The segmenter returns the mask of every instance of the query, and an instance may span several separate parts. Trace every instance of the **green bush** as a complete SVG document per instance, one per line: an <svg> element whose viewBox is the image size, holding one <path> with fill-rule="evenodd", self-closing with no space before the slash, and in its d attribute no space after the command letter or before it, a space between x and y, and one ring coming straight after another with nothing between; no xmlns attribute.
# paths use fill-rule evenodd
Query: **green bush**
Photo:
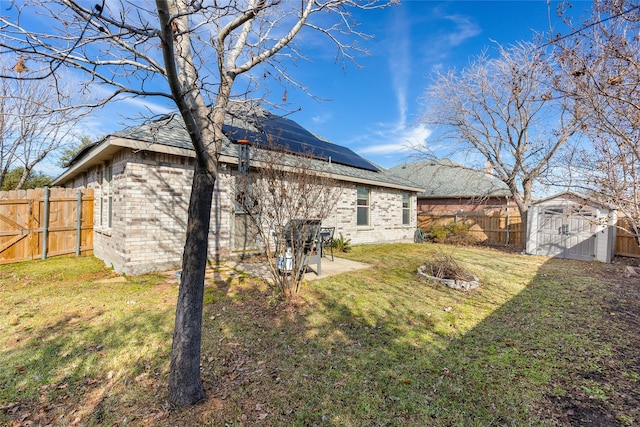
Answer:
<svg viewBox="0 0 640 427"><path fill-rule="evenodd" d="M333 239L332 244L333 248L337 250L339 252L348 252L352 249L350 245L351 239L345 239L342 233L339 233L339 237Z"/></svg>
<svg viewBox="0 0 640 427"><path fill-rule="evenodd" d="M476 241L470 233L470 227L469 225L457 222L451 222L445 225L433 227L428 234L428 238L435 243L444 243L451 244L468 245L476 243Z"/></svg>

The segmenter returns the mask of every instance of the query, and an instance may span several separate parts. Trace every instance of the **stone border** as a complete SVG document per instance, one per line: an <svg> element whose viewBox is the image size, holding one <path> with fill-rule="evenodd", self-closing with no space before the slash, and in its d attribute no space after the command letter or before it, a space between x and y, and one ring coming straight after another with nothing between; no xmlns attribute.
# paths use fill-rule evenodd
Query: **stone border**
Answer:
<svg viewBox="0 0 640 427"><path fill-rule="evenodd" d="M427 265L422 265L417 269L417 274L430 280L434 280L439 282L453 289L460 290L472 290L480 286L479 278L473 275L473 280L469 281L459 280L440 278L426 274L424 271L427 267Z"/></svg>

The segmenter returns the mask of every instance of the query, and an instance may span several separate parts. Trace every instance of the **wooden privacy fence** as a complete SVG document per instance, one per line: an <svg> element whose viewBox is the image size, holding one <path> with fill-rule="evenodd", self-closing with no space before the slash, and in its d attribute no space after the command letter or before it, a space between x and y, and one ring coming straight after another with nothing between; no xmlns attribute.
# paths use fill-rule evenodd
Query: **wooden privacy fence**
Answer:
<svg viewBox="0 0 640 427"><path fill-rule="evenodd" d="M498 212L491 214L487 214L483 212L466 212L455 214L434 214L427 212L420 212L418 215L418 226L423 230L429 230L433 227L439 226L443 226L451 222L458 222L469 226L471 236L477 241L487 245L496 246L509 246L522 247L524 240L521 217L518 213Z"/></svg>
<svg viewBox="0 0 640 427"><path fill-rule="evenodd" d="M619 218L618 223L618 228L616 232L615 253L617 255L635 257L640 258L640 248L634 236L628 231L629 227L626 218Z"/></svg>
<svg viewBox="0 0 640 427"><path fill-rule="evenodd" d="M45 188L38 189L6 191L0 192L0 264L4 264L41 258L70 254L78 256L91 254L93 249L93 189Z"/></svg>
<svg viewBox="0 0 640 427"><path fill-rule="evenodd" d="M524 247L525 238L521 218L518 212L514 213L497 212L493 214L486 214L482 212L465 212L457 214L435 214L421 211L418 215L418 226L426 232L435 226L442 226L454 221L469 225L471 235L478 241L484 244L495 246ZM626 229L625 218L619 218L616 232L615 255L634 257L640 258L640 248L632 235Z"/></svg>

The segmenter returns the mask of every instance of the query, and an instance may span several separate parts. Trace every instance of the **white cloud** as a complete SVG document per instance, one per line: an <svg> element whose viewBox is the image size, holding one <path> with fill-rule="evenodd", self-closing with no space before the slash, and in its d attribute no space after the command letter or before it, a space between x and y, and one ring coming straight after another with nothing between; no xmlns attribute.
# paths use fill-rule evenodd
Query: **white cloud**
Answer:
<svg viewBox="0 0 640 427"><path fill-rule="evenodd" d="M310 119L312 120L314 124L321 125L330 121L331 120L333 115L329 112L324 112L324 113L317 115L314 116Z"/></svg>
<svg viewBox="0 0 640 427"><path fill-rule="evenodd" d="M427 138L431 135L431 131L423 125L418 125L413 127L395 126L390 126L386 128L379 128L369 134L359 138L359 145L365 148L355 149L359 154L366 155L374 155L397 154L405 155L409 152L424 149Z"/></svg>
<svg viewBox="0 0 640 427"><path fill-rule="evenodd" d="M394 14L394 19L391 29L391 37L394 41L392 46L390 46L388 54L389 59L388 64L394 93L399 114L400 126L404 127L406 122L407 112L407 93L411 75L412 66L410 50L411 50L411 44L409 32L410 25L404 9L399 7Z"/></svg>
<svg viewBox="0 0 640 427"><path fill-rule="evenodd" d="M124 103L126 105L134 109L138 110L140 114L145 115L151 114L154 115L163 115L178 111L175 106L168 107L165 105L150 101L146 98L124 98L117 101L120 104Z"/></svg>
<svg viewBox="0 0 640 427"><path fill-rule="evenodd" d="M460 15L456 14L457 15L451 15L443 16L443 18L452 22L455 26L455 31L447 34L446 39L449 45L453 46L457 46L461 44L467 39L475 37L481 33L481 28L467 16Z"/></svg>
<svg viewBox="0 0 640 427"><path fill-rule="evenodd" d="M390 154L405 150L400 144L396 143L392 143L386 144L373 145L361 150L358 150L359 153L364 155L369 154Z"/></svg>
<svg viewBox="0 0 640 427"><path fill-rule="evenodd" d="M155 98L137 97L130 96L122 95L110 101L110 105L118 105L117 109L124 114L126 113L129 118L138 115L152 115L167 114L177 110L174 106L168 107L166 102L165 104L153 101L151 100ZM113 90L100 85L91 86L92 96L95 100L102 99L111 95Z"/></svg>
<svg viewBox="0 0 640 427"><path fill-rule="evenodd" d="M424 69L438 70L443 68L443 64L447 64L455 54L466 42L482 33L482 29L472 16L460 14L447 13L442 7L436 7L432 9L430 24L434 26L434 30L429 35L429 39L427 43L422 43L419 47Z"/></svg>
<svg viewBox="0 0 640 427"><path fill-rule="evenodd" d="M382 125L369 136L362 138L370 141L374 138L387 141L391 140L395 142L369 145L359 152L365 154L395 153L400 147L400 151L413 150L417 147L423 149L431 131L421 125L408 125L408 95L410 91L411 79L414 68L411 40L411 33L412 17L407 16L406 9L399 8L394 10L393 19L390 30L393 42L388 51L388 65L392 88L396 102L398 118L395 124ZM432 45L438 46L437 50L442 51L436 57L463 43L464 41L481 33L481 29L470 17L458 14L441 14L437 8L434 13L444 20L454 24L454 30L441 35L438 39L433 41ZM442 62L432 65L442 67Z"/></svg>
<svg viewBox="0 0 640 427"><path fill-rule="evenodd" d="M358 153L383 166L389 166L419 151L424 151L426 140L431 134L431 130L420 124L409 124L409 96L414 65L411 42L411 33L412 19L408 16L404 8L394 9L393 19L390 29L390 39L394 41L387 46L387 65L389 72L390 85L392 89L396 107L394 112L389 111L397 117L394 122L377 123L364 134L357 137L349 145Z"/></svg>

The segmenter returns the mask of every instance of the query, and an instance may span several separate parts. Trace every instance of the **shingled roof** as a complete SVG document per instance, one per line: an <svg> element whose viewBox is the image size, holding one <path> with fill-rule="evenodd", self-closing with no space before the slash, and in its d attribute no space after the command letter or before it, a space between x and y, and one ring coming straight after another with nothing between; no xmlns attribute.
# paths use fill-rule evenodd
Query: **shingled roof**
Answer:
<svg viewBox="0 0 640 427"><path fill-rule="evenodd" d="M309 153L305 151L299 154L313 156L307 163L312 169L327 173L339 179L419 192L422 188L410 181L370 162L344 147L332 143L311 133L291 120L274 115L258 107L253 107L250 113L233 103L226 118L224 127L225 137L220 154L220 160L229 163L237 161L238 147L234 138L247 137L252 143L253 157L260 157L260 153L271 139L260 126L263 119L271 122L270 132L277 132L276 124L281 124L289 127L289 135L306 139L307 146L316 152ZM91 158L99 153L109 154L119 147L126 147L154 151L165 151L173 154L193 156L193 148L182 118L179 114L171 114L154 121L117 131L102 140L86 148L73 159L68 170L55 180L56 184L74 176L74 169L79 169L82 163L85 167L91 162ZM299 165L299 155L291 153L284 144L281 159L283 165Z"/></svg>
<svg viewBox="0 0 640 427"><path fill-rule="evenodd" d="M405 163L393 167L388 171L398 176L412 181L425 190L418 193L418 197L433 198L452 198L485 197L490 196L505 197L511 194L506 184L483 171L466 167L448 159L439 159Z"/></svg>

